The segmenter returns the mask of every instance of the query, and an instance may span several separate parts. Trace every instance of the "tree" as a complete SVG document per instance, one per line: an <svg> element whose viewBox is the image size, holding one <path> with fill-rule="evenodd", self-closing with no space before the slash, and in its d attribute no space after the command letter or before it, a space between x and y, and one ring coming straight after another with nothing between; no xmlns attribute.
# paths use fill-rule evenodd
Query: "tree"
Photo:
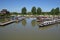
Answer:
<svg viewBox="0 0 60 40"><path fill-rule="evenodd" d="M26 7L23 7L21 12L23 13L21 14L26 14L27 12L27 11Z"/></svg>
<svg viewBox="0 0 60 40"><path fill-rule="evenodd" d="M37 14L41 14L42 9L39 7L38 6L37 13Z"/></svg>
<svg viewBox="0 0 60 40"><path fill-rule="evenodd" d="M55 10L54 7L51 11L51 15L55 15Z"/></svg>
<svg viewBox="0 0 60 40"><path fill-rule="evenodd" d="M51 11L51 15L53 15L52 19L54 19L55 15L55 11L54 7Z"/></svg>
<svg viewBox="0 0 60 40"><path fill-rule="evenodd" d="M58 6L55 10L55 15L59 15L59 8Z"/></svg>
<svg viewBox="0 0 60 40"><path fill-rule="evenodd" d="M31 11L33 15L36 14L36 7L32 7L32 10Z"/></svg>

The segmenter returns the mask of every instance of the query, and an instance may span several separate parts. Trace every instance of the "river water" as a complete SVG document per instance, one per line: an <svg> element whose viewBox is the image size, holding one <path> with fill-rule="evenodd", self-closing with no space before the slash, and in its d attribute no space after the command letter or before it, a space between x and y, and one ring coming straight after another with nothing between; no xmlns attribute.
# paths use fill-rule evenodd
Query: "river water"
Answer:
<svg viewBox="0 0 60 40"><path fill-rule="evenodd" d="M37 25L40 23L36 22L37 21L32 18L26 18L26 19L21 21L17 23L13 23L5 26L0 26L0 40L60 40L60 24L50 25L52 26L40 27Z"/></svg>

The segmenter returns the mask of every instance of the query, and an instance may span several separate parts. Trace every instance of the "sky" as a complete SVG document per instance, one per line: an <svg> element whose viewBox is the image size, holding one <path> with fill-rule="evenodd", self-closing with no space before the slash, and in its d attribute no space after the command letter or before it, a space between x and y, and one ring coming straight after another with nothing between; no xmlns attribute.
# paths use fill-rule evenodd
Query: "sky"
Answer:
<svg viewBox="0 0 60 40"><path fill-rule="evenodd" d="M42 11L46 12L51 10L53 8L59 7L60 9L60 0L0 0L0 12L2 9L6 9L11 12L21 12L21 10L23 7L27 7L26 8L29 13L34 5L37 9L39 6L42 10Z"/></svg>

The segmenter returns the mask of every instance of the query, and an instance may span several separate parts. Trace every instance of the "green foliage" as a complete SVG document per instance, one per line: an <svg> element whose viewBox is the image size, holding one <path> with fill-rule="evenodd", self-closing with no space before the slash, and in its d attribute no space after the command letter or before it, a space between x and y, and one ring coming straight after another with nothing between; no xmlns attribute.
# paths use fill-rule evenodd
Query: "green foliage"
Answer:
<svg viewBox="0 0 60 40"><path fill-rule="evenodd" d="M3 13L0 13L0 16L4 17L2 18L9 17L11 16L9 15L38 15L36 14L41 15L59 15L60 13L59 7L58 7L54 9L54 8L49 12L42 12L42 10L39 6L36 10L36 7L34 5L31 10L31 12L27 12L27 11L26 7L23 7L21 11L21 13L13 12L11 13L5 9L4 8L1 12ZM7 13L4 13L5 12Z"/></svg>
<svg viewBox="0 0 60 40"><path fill-rule="evenodd" d="M26 7L23 7L21 11L22 14L26 14L27 12L27 11Z"/></svg>
<svg viewBox="0 0 60 40"><path fill-rule="evenodd" d="M55 10L55 15L59 15L59 8L58 6Z"/></svg>
<svg viewBox="0 0 60 40"><path fill-rule="evenodd" d="M10 14L18 15L18 13L17 12L13 12Z"/></svg>
<svg viewBox="0 0 60 40"><path fill-rule="evenodd" d="M37 9L37 14L41 14L42 10L39 6Z"/></svg>
<svg viewBox="0 0 60 40"><path fill-rule="evenodd" d="M32 7L31 13L34 15L35 13L36 15L36 7Z"/></svg>
<svg viewBox="0 0 60 40"><path fill-rule="evenodd" d="M28 12L27 15L32 15L32 13L30 12Z"/></svg>
<svg viewBox="0 0 60 40"><path fill-rule="evenodd" d="M51 15L55 15L55 10L54 7L51 11Z"/></svg>
<svg viewBox="0 0 60 40"><path fill-rule="evenodd" d="M51 15L59 15L59 8L58 6L55 10L54 7L51 11Z"/></svg>

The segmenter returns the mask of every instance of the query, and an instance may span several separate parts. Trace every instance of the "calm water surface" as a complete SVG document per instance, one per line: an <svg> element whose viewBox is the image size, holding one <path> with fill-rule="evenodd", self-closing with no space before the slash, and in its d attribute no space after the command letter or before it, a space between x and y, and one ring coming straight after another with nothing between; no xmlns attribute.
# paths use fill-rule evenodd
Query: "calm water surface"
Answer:
<svg viewBox="0 0 60 40"><path fill-rule="evenodd" d="M45 27L41 27L39 28L38 24L40 24L31 18L26 18L26 19L21 21L18 23L13 23L6 26L0 26L0 40L60 40L60 24L57 24Z"/></svg>

